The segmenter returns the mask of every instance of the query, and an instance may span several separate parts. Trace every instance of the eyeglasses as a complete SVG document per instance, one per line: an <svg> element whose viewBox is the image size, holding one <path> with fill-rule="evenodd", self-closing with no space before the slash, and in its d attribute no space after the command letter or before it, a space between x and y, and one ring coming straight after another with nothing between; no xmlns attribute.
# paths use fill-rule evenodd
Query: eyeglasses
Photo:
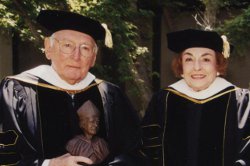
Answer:
<svg viewBox="0 0 250 166"><path fill-rule="evenodd" d="M53 39L59 43L59 48L62 53L66 54L70 54L74 53L74 52L76 48L76 43L72 41L64 39L65 40L59 40L55 38L51 37L51 39ZM87 44L81 44L79 47L81 55L85 57L87 57L91 56L94 51L95 51L95 47L92 46Z"/></svg>

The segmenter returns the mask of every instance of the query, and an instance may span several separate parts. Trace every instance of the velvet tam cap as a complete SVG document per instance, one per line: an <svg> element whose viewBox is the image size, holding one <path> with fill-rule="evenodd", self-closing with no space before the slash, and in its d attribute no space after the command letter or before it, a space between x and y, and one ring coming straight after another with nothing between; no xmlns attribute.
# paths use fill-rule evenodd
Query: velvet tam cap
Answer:
<svg viewBox="0 0 250 166"><path fill-rule="evenodd" d="M216 32L212 31L207 31L192 29L185 29L187 30L183 30L169 33L167 35L168 48L173 51L177 53L179 53L183 51L188 48L197 47L201 47L208 48L221 53L223 52L223 40L220 35Z"/></svg>
<svg viewBox="0 0 250 166"><path fill-rule="evenodd" d="M51 34L57 31L64 30L73 30L84 33L89 35L95 40L104 40L105 38L105 30L101 24L100 22L85 16L75 13L66 11L54 10L41 10L38 16L37 17L37 22L43 27L51 33Z"/></svg>

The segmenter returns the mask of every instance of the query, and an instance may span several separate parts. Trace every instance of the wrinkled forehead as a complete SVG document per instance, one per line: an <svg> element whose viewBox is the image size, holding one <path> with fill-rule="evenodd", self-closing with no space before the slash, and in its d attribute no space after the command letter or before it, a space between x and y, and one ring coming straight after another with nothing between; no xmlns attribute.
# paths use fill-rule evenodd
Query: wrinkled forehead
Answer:
<svg viewBox="0 0 250 166"><path fill-rule="evenodd" d="M77 31L71 30L59 30L61 31L57 31L51 35L54 37L56 37L62 40L62 39L75 40L83 41L88 42L94 45L96 43L94 39L89 35L85 33Z"/></svg>

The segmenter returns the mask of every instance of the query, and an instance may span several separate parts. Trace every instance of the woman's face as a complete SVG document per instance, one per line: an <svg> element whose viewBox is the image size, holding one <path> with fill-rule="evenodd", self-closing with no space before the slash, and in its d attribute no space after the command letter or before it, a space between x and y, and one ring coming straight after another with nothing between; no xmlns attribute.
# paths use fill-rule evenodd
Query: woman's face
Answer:
<svg viewBox="0 0 250 166"><path fill-rule="evenodd" d="M216 54L214 50L207 48L195 47L193 48L189 48L183 51L182 56L182 60L183 74L181 75L184 79L189 87L190 87L195 91L199 91L203 90L207 88L212 84L215 79L217 75L217 67Z"/></svg>

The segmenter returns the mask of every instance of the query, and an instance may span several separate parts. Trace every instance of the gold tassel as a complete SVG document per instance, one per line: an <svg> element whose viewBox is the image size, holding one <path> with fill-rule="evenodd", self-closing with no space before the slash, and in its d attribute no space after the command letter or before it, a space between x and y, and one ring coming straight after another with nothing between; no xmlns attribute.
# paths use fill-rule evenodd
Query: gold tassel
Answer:
<svg viewBox="0 0 250 166"><path fill-rule="evenodd" d="M107 26L107 24L103 23L101 24L105 30L106 34L105 32L106 36L105 34L105 45L109 48L113 48L112 34L111 33Z"/></svg>
<svg viewBox="0 0 250 166"><path fill-rule="evenodd" d="M228 41L226 36L224 35L221 36L221 37L223 41L223 50L222 54L225 56L223 57L227 59L228 57L229 59L230 53L230 45Z"/></svg>

